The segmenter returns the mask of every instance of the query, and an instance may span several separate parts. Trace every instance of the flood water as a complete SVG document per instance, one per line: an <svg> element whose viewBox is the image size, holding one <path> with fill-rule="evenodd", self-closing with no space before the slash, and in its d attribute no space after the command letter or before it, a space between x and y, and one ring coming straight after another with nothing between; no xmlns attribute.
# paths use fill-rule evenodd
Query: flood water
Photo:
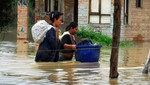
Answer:
<svg viewBox="0 0 150 85"><path fill-rule="evenodd" d="M118 79L110 79L109 77L109 73L110 67L109 69L110 61L110 57L111 49L109 48L102 48L101 50L100 61L96 63L86 63L76 62L74 58L72 61L58 62L54 63L50 62L46 63L36 63L34 60L36 47L35 49L35 44L30 42L24 41L13 42L7 41L1 41L0 44L0 85L150 85L150 76L147 74L142 74L142 70L148 54L150 46L150 42L137 42L135 47L128 47L120 48L119 54L118 65L118 69L119 75Z"/></svg>

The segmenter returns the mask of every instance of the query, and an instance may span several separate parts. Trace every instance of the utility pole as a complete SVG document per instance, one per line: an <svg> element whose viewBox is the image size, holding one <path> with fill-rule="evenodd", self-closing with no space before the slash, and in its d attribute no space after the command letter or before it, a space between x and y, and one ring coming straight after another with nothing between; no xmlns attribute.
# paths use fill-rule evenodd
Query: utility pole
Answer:
<svg viewBox="0 0 150 85"><path fill-rule="evenodd" d="M118 56L119 50L120 36L121 22L121 0L114 0L114 17L113 22L114 20L113 31L113 35L112 48L110 62L110 73L109 77L112 78L118 78L119 73L118 72Z"/></svg>

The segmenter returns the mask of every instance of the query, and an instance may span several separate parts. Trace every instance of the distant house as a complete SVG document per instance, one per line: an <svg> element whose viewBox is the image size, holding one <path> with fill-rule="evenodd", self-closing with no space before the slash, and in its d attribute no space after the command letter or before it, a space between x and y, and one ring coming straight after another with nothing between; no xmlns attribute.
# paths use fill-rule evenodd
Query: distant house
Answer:
<svg viewBox="0 0 150 85"><path fill-rule="evenodd" d="M148 41L150 40L150 0L125 0L124 11L123 18L124 16L123 21L124 21L123 23L124 27L122 27L124 36L124 40L126 41L130 41L134 40L141 41L141 40Z"/></svg>
<svg viewBox="0 0 150 85"><path fill-rule="evenodd" d="M39 19L43 18L46 19L45 15L50 13L52 11L56 10L61 12L64 13L63 18L63 22L61 28L63 30L65 29L66 25L68 25L71 21L75 21L78 22L79 26L86 26L90 23L93 23L94 28L93 29L93 30L112 37L113 21L114 0L35 0L35 12L36 20ZM121 0L122 2L121 21L121 38L119 38L123 41L143 40L150 40L149 34L150 32L150 8L150 1L148 0ZM47 20L48 22L48 18L47 16Z"/></svg>

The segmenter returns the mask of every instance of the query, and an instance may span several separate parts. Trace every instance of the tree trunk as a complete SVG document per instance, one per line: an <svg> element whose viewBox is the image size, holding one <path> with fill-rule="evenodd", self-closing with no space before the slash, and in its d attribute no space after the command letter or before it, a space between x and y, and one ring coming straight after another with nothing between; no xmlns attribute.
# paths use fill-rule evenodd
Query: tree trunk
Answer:
<svg viewBox="0 0 150 85"><path fill-rule="evenodd" d="M118 71L118 54L119 50L120 36L121 22L121 0L114 0L114 20L113 31L113 35L112 48L110 62L110 73L109 77L112 78L118 78L118 74L119 76Z"/></svg>

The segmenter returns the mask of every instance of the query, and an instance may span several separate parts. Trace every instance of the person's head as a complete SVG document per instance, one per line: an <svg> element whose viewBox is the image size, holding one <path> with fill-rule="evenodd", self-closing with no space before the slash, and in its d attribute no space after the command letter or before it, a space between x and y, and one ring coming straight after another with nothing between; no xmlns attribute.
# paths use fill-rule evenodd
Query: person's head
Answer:
<svg viewBox="0 0 150 85"><path fill-rule="evenodd" d="M67 26L66 31L68 31L73 35L75 35L77 32L78 28L78 24L75 22L71 22L69 26Z"/></svg>
<svg viewBox="0 0 150 85"><path fill-rule="evenodd" d="M62 21L62 15L64 14L56 11L52 11L54 12L51 12L50 17L49 15L51 22L52 20L53 25L54 23L56 27L59 27L60 26Z"/></svg>

